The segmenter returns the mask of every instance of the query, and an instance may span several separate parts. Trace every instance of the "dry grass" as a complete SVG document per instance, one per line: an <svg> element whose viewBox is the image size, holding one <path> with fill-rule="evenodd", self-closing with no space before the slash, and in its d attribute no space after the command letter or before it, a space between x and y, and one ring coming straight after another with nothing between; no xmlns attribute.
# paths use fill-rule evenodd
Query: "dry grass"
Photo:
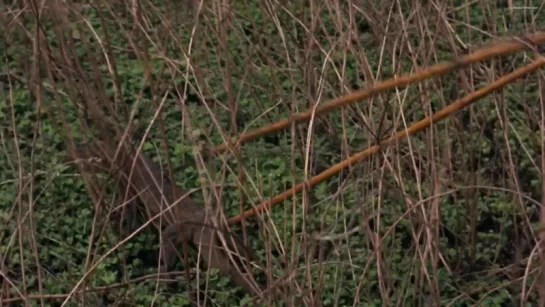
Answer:
<svg viewBox="0 0 545 307"><path fill-rule="evenodd" d="M539 57L540 46L529 46L530 51L479 62L445 75L376 94L366 100L263 137L213 156L206 150L245 132L306 110L316 110L322 103L388 79L419 71L445 60L458 58L493 40L522 33L534 33L545 19L540 5L508 1L504 8L490 1L218 1L92 1L86 4L56 1L21 0L1 8L4 65L0 75L3 103L0 110L3 177L0 192L2 219L2 305L94 305L182 304L191 285L202 290L200 305L224 305L239 304L244 294L212 272L201 271L202 266L192 263L192 281L179 271L168 277L153 273L156 265L143 254L157 254L157 239L142 224L125 226L127 195L115 195L107 176L91 176L74 163L65 163L70 145L108 138L118 143L129 140L165 166L166 175L187 188L200 188L199 202L217 209L222 221L269 199L302 182L308 181L331 165L376 144L441 109ZM262 279L284 291L277 298L265 297L265 305L342 306L446 306L542 303L545 298L539 220L542 188L544 111L542 70L527 75L404 142L378 148L374 156L252 218L232 228L256 251ZM88 120L89 105L103 112L103 123ZM109 220L123 221L112 226Z"/></svg>

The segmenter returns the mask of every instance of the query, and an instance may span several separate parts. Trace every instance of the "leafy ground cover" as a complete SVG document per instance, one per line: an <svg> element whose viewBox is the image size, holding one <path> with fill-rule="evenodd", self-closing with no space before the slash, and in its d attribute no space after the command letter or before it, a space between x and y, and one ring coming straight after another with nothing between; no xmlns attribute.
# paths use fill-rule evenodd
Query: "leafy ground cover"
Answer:
<svg viewBox="0 0 545 307"><path fill-rule="evenodd" d="M117 233L93 201L73 163L67 161L65 139L68 131L82 142L94 132L83 124L84 111L76 107L79 92L70 69L54 61L65 56L93 78L78 81L81 87L88 86L99 99L108 99L115 110L130 110L135 126L134 141L144 141L143 151L158 161L175 165L174 178L185 189L202 188L191 136L197 129L210 144L218 144L246 129L257 128L360 88L467 53L498 37L535 31L545 20L539 3L475 1L291 1L223 1L91 1L87 3L22 1L1 9L3 66L0 72L0 120L2 152L0 156L0 254L2 258L2 297L6 305L117 305L190 306L189 292L181 260L171 281L156 277L159 239L151 227L138 232L120 248L113 248L128 235ZM536 253L542 180L543 74L539 72L510 85L404 143L384 149L370 159L273 209L261 218L254 217L232 228L256 251L258 263L266 269L258 278L280 279L290 274L284 286L291 295L281 304L319 306L469 306L537 305L540 283L540 262ZM479 63L445 76L392 91L275 134L259 138L242 146L239 152L206 160L211 176L207 184L219 187L220 203L227 217L273 196L477 89L533 59L530 51ZM216 272L197 270L192 256L192 283L206 290L207 305L236 306L250 303L250 297ZM104 202L117 203L106 174L103 178ZM86 292L71 292L94 263L96 267L85 280ZM196 192L196 199L203 203L209 200ZM56 120L63 115L66 126Z"/></svg>

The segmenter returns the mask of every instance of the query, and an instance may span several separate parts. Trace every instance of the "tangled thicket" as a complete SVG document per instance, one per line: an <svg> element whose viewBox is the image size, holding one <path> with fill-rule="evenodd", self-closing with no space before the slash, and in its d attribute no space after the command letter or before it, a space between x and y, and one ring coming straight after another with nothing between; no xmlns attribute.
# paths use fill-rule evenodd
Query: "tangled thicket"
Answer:
<svg viewBox="0 0 545 307"><path fill-rule="evenodd" d="M203 305L231 306L253 303L251 296L215 270L206 270L195 253L190 253L188 263L179 260L168 276L158 274L160 237L153 227L142 227L151 216L139 217L126 208L136 195L121 193L112 169L95 176L70 159L70 146L108 140L116 145L129 142L161 166L165 177L189 191L196 202L217 209L219 223L276 195L456 101L536 59L539 46L529 46L528 51L482 61L443 75L383 93L212 156L207 150L251 129L263 126L384 80L421 70L439 62L460 57L497 38L535 32L545 19L539 4L517 1L498 2L486 1L223 1L49 1L21 0L1 7L3 65L0 74L0 141L3 153L0 157L0 246L2 282L1 304L45 305L190 305L191 297ZM281 288L282 294L264 304L323 306L352 305L372 306L407 305L411 306L533 304L544 298L540 253L540 207L542 191L544 105L543 72L531 73L406 141L381 149L370 158L256 216L230 228L255 252L258 281ZM99 120L92 118L88 106L94 106L104 114ZM191 290L201 290L196 299Z"/></svg>

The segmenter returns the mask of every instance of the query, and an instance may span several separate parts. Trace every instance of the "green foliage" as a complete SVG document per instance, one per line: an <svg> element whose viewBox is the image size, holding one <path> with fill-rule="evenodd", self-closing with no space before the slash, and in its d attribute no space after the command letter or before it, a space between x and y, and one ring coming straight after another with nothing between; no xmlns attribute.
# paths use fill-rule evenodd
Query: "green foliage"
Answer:
<svg viewBox="0 0 545 307"><path fill-rule="evenodd" d="M266 263L268 249L273 245L271 275L277 278L288 274L288 262L294 261L292 279L302 286L302 293L293 289L290 297L298 304L311 293L325 306L332 306L424 305L439 291L442 304L496 306L521 303L520 258L529 256L537 223L535 203L541 193L539 120L541 111L538 81L531 75L441 123L399 145L355 166L352 171L318 184L305 197L297 196L272 209L261 224L250 218L248 225L249 241L261 265ZM100 7L87 10L85 18L94 31L82 26L78 18L71 19L70 34L76 43L68 56L77 58L90 73L96 60L101 77L104 93L114 104L135 109L135 124L143 135L160 103L164 103L159 119L164 121L172 165L184 167L175 173L176 182L186 189L202 187L180 108L186 106L193 127L200 130L215 144L223 143L226 134L263 126L353 90L370 85L363 71L363 55L371 73L383 80L460 54L449 39L441 37L440 16L428 12L428 25L438 26L423 33L416 29L419 23L402 14L389 17L389 24L410 23L403 37L392 28L378 36L365 14L355 13L353 34L334 11L321 7L318 22L308 7L292 4L270 10L258 1L233 3L234 18L225 38L220 33L221 21L213 13L202 13L194 38L188 25L165 25L170 4L156 3L156 8L146 7L147 31L154 43L138 38L139 56L129 51L128 32L132 25L130 14L101 19L111 13ZM120 233L105 217L105 210L97 210L74 166L63 164L66 157L64 139L68 132L82 140L86 133L78 124L77 91L65 80L51 80L45 69L40 70L44 90L39 103L24 81L29 76L32 47L21 28L13 27L0 45L6 59L0 75L15 74L9 86L0 79L0 129L4 154L0 158L0 251L16 287L8 287L9 297L17 297L18 292L37 294L40 287L48 294L69 293L98 259L104 256L82 286L91 288L112 287L108 291L92 293L85 297L92 303L122 301L135 306L191 306L185 274L172 285L155 279L134 280L157 271L159 236L151 229L143 229L118 249L111 250L131 233ZM308 161L310 176L369 145L375 144L375 139L405 128L400 114L408 124L422 118L469 93L455 73L399 90L395 96L385 94L314 120L311 145L305 143L310 127L303 125L260 138L241 146L241 165L233 158L206 161L223 184L222 204L228 217L238 213L240 204L238 167L246 170L245 207L278 194L306 179L305 168ZM506 35L504 8L496 2L485 9L477 1L464 10L449 10L446 15L459 39L469 46L479 45L493 36ZM210 273L193 270L213 306L242 306L250 304L250 297L213 269ZM484 62L485 68L471 67L471 86L479 88L528 60L520 54ZM322 262L304 242L313 235L340 234L356 224L361 228L354 235L322 244L325 257ZM143 151L158 161L167 161L156 121L143 145ZM51 21L41 23L48 43L54 48L60 48ZM233 92L238 106L233 128L227 102ZM508 21L517 26L528 17L516 10ZM52 118L62 114L72 124L68 131ZM103 177L107 201L114 200L111 183ZM410 13L414 3L403 2L394 8ZM21 19L25 29L32 30L34 19ZM378 10L388 17L390 8L375 2ZM58 98L46 89L54 86L63 92ZM102 52L111 47L110 62L105 62ZM429 222L436 213L440 223ZM526 284L531 284L536 276L529 275ZM305 217L300 203L308 205ZM435 56L427 56L431 45ZM204 202L199 192L194 199ZM432 162L440 171L431 170ZM232 88L225 86L228 77Z"/></svg>

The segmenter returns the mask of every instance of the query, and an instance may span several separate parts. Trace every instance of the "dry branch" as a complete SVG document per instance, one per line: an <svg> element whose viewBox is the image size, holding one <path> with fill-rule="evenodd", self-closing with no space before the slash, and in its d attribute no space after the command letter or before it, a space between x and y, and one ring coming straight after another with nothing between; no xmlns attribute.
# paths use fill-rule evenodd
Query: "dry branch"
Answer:
<svg viewBox="0 0 545 307"><path fill-rule="evenodd" d="M383 147L400 142L407 137L421 131L442 120L490 93L501 88L531 72L536 70L545 65L545 58L540 56L537 60L508 74L503 76L494 82L470 94L446 107L432 115L421 120L415 123L405 130L400 131L394 135L388 138L383 140L377 145L372 146L356 154L313 177L307 182L303 182L280 194L236 216L232 217L228 220L229 225L236 224L242 220L262 212L296 194L300 192L306 187L311 187L339 173L344 169L355 164L379 151Z"/></svg>
<svg viewBox="0 0 545 307"><path fill-rule="evenodd" d="M214 151L218 153L223 151L236 144L238 145L243 144L260 136L276 132L288 127L294 123L298 124L308 120L315 116L323 115L343 106L347 106L381 93L427 79L444 75L456 69L462 68L473 63L489 59L495 56L502 56L512 54L524 50L528 50L533 48L537 45L545 42L545 33L536 33L523 39L517 38L510 41L496 43L490 46L481 48L472 53L452 61L437 64L415 73L393 78L377 83L372 88L356 91L351 93L337 98L315 108L291 115L289 118L282 119L272 124L249 131L233 138L229 141L217 146Z"/></svg>

